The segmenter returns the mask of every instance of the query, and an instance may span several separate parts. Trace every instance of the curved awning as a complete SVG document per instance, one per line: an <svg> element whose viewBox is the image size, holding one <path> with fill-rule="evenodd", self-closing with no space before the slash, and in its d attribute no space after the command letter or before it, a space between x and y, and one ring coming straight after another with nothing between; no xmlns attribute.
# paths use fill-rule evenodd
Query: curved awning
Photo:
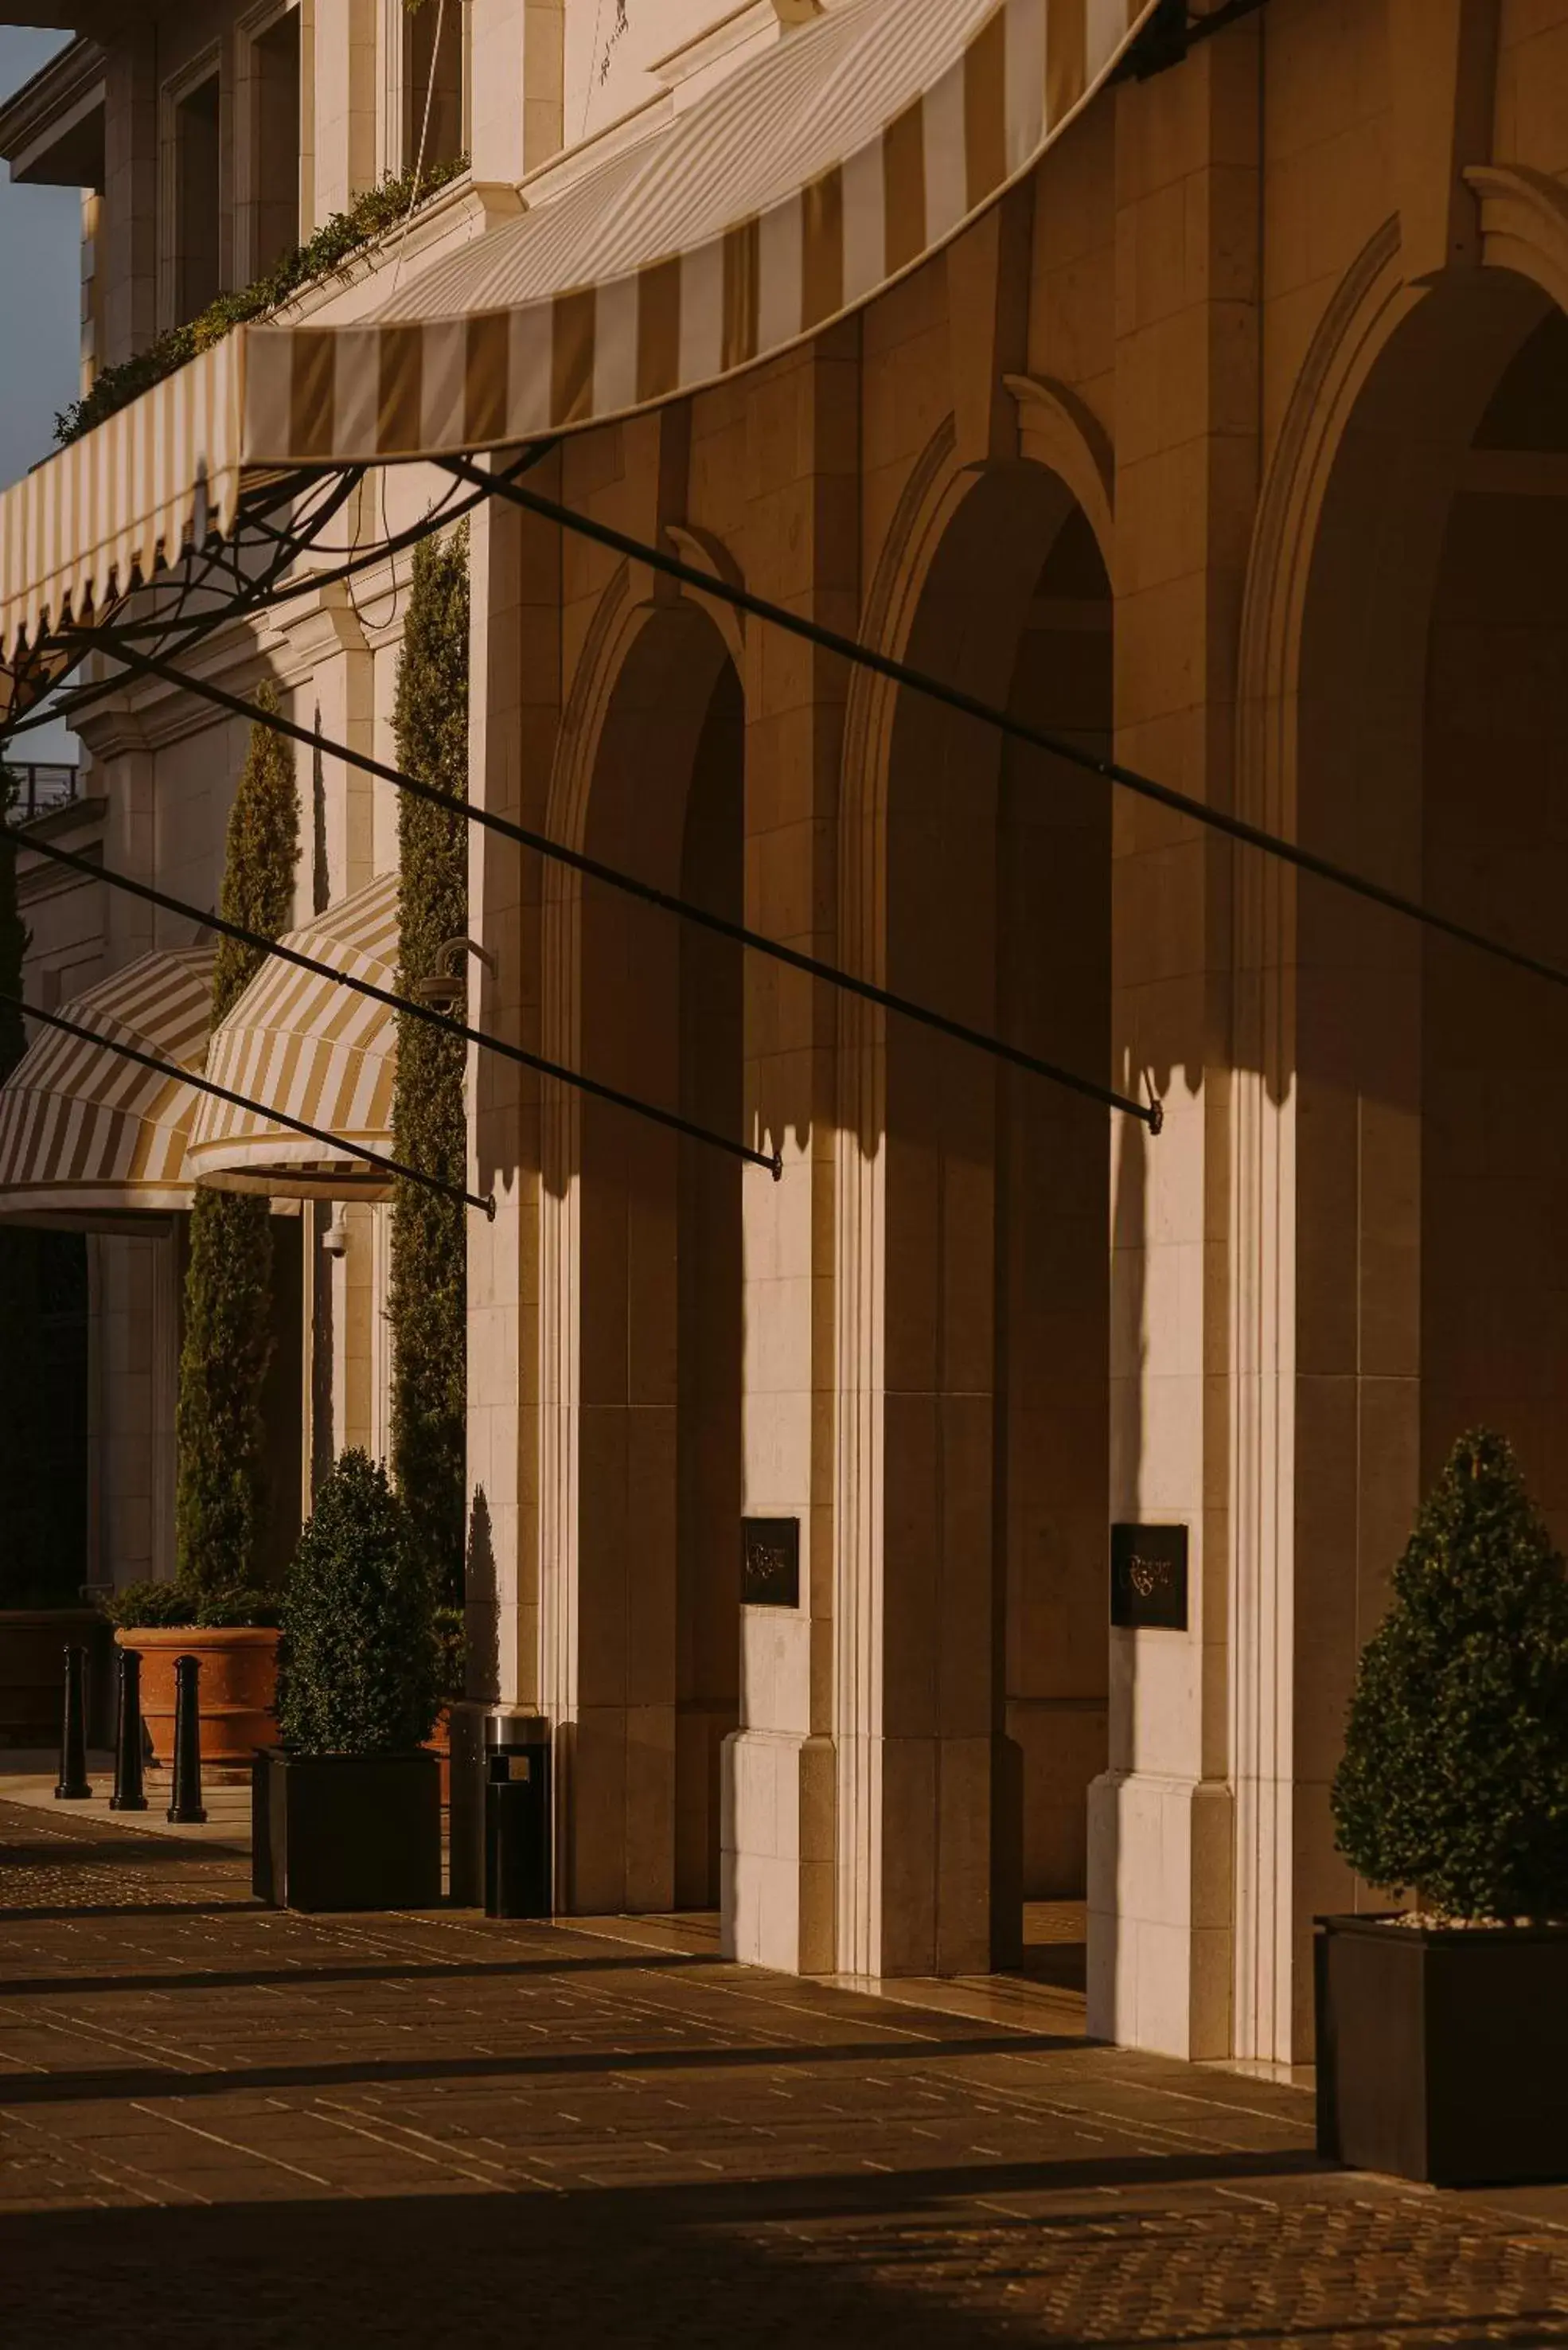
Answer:
<svg viewBox="0 0 1568 2350"><path fill-rule="evenodd" d="M110 1231L191 1205L187 1145L198 1097L193 1089L75 1035L47 1029L32 1044L0 1090L0 1216L22 1222ZM206 946L149 953L59 1007L78 1024L200 1075L207 1049L214 951Z"/></svg>
<svg viewBox="0 0 1568 2350"><path fill-rule="evenodd" d="M265 964L212 1036L205 1074L216 1083L362 1146L386 1153L390 1148L398 1017L390 1008L327 978L274 959ZM202 1186L293 1199L378 1199L389 1196L389 1185L358 1161L325 1153L321 1145L248 1110L209 1096L201 1098L189 1145L191 1177ZM285 942L338 971L390 991L396 989L399 951L398 879L384 876L290 935Z"/></svg>
<svg viewBox="0 0 1568 2350"><path fill-rule="evenodd" d="M241 477L241 416L244 359L243 339L237 334L214 346L45 463L0 495L0 660L9 660L22 642L36 645L44 628L70 614L78 624L155 570L160 560L174 563L187 539L200 543L213 530L227 536L234 518Z"/></svg>
<svg viewBox="0 0 1568 2350"><path fill-rule="evenodd" d="M588 426L707 386L785 349L859 307L940 249L1024 174L1116 66L1159 0L846 0L736 71L700 103L408 283L370 322L245 327L47 464L0 501L0 659L59 619L176 556L184 538L232 520L243 471L468 452Z"/></svg>

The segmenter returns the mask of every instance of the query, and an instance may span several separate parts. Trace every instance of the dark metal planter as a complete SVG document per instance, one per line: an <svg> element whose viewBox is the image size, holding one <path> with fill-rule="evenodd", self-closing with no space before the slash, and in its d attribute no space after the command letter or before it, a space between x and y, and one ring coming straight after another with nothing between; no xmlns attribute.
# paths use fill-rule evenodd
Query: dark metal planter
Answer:
<svg viewBox="0 0 1568 2350"><path fill-rule="evenodd" d="M304 1757L270 1750L257 1753L253 1763L253 1892L275 1906L310 1912L432 1908L441 1901L439 1764L430 1753L369 1757Z"/></svg>
<svg viewBox="0 0 1568 2350"><path fill-rule="evenodd" d="M1319 1918L1315 1948L1318 2153L1328 2159L1439 2186L1508 2184L1568 2178L1568 1928L1417 1929L1366 1916Z"/></svg>

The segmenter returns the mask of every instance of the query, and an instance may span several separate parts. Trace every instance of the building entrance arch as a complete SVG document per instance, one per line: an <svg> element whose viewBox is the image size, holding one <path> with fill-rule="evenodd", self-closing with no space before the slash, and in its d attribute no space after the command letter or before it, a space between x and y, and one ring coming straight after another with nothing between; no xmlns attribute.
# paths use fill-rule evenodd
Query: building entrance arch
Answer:
<svg viewBox="0 0 1568 2350"><path fill-rule="evenodd" d="M545 1124L541 1684L557 1731L560 1908L581 1913L710 1908L718 1906L720 1748L738 1721L742 1263L739 1163L605 1102L556 1088ZM741 682L719 630L689 599L630 607L623 573L607 590L552 795L551 828L587 853L739 920L743 910L743 712ZM594 1076L739 1139L743 1109L741 951L596 882L557 871L546 908L544 1022L547 1045Z"/></svg>
<svg viewBox="0 0 1568 2350"><path fill-rule="evenodd" d="M841 1014L838 1564L839 1965L870 1974L968 1972L1018 1960L1024 1898L1083 1896L1086 1786L1105 1763L1106 1659L1102 1577L1108 1488L1108 1121L1105 1111L914 1027L847 1003ZM1103 1081L1109 1068L1110 809L1102 785L921 698L860 681L851 697L842 816L842 951L882 983ZM1111 731L1111 608L1106 549L1060 474L1028 462L961 470L940 434L916 473L870 599L867 632L879 646L1018 714L1106 750Z"/></svg>
<svg viewBox="0 0 1568 2350"><path fill-rule="evenodd" d="M1247 857L1239 862L1232 1268L1234 1385L1231 1741L1237 1805L1235 2054L1291 2063L1312 2055L1311 1918L1360 1898L1334 1850L1328 1796L1357 1655L1378 1618L1416 1509L1459 1426L1484 1418L1515 1438L1543 1503L1563 1512L1545 1401L1568 1369L1568 1320L1555 1280L1555 1222L1568 1204L1548 1173L1568 1143L1549 1097L1568 1032L1555 993L1318 882ZM1561 961L1564 881L1546 784L1568 716L1568 326L1544 287L1512 266L1453 269L1423 290L1405 284L1392 223L1347 276L1303 368L1263 497L1241 639L1240 812L1461 920Z"/></svg>

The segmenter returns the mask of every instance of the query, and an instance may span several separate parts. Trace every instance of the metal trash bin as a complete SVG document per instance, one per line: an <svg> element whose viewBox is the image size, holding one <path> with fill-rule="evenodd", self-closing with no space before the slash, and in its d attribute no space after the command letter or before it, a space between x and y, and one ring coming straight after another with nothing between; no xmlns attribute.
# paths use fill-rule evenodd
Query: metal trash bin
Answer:
<svg viewBox="0 0 1568 2350"><path fill-rule="evenodd" d="M553 1824L550 1723L545 1718L496 1709L485 1720L484 1845L484 1909L487 1916L501 1918L546 1918L553 1914Z"/></svg>

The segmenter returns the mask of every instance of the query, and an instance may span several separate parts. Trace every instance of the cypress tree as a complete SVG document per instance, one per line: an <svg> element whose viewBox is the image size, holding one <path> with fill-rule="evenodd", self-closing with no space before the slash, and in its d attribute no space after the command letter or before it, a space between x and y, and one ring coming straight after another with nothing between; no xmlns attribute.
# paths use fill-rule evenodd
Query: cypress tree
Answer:
<svg viewBox="0 0 1568 2350"><path fill-rule="evenodd" d="M33 1419L41 1331L41 1235L0 1224L0 1605L21 1606L42 1596L44 1499L40 1487ZM26 1038L19 1001L29 934L17 907L16 840L8 820L14 779L0 766L0 1081L14 1069L26 1049Z"/></svg>
<svg viewBox="0 0 1568 2350"><path fill-rule="evenodd" d="M271 1353L272 1242L268 1204L264 1199L198 1189L192 1207L177 1413L177 1579L200 1604L253 1586L264 1506L262 1389ZM220 910L224 918L274 940L290 927L298 844L298 808L292 752L274 731L256 723L229 819ZM213 1025L232 1010L265 959L262 952L224 936L218 946L213 988ZM257 707L276 711L276 696L263 687Z"/></svg>
<svg viewBox="0 0 1568 2350"><path fill-rule="evenodd" d="M1394 1601L1362 1657L1332 1803L1340 1851L1375 1886L1417 1892L1423 1906L1455 1918L1568 1918L1568 1579L1505 1440L1483 1429L1461 1436L1423 1510L1394 1578Z"/></svg>
<svg viewBox="0 0 1568 2350"><path fill-rule="evenodd" d="M443 540L426 540L416 552L397 691L395 730L400 765L451 797L452 812L405 795L400 800L400 992L407 995L440 971L440 950L467 929L467 824L469 611L468 546L465 527ZM391 1451L393 1475L409 1517L413 1552L439 1598L454 1603L462 1597L464 1520L466 1363L466 1239L462 1204L406 1183L398 1187L392 1209L389 1297L392 1346ZM451 1183L461 1183L466 1160L463 1042L400 1014L393 1115L394 1155Z"/></svg>

